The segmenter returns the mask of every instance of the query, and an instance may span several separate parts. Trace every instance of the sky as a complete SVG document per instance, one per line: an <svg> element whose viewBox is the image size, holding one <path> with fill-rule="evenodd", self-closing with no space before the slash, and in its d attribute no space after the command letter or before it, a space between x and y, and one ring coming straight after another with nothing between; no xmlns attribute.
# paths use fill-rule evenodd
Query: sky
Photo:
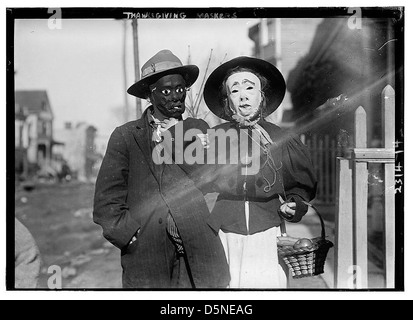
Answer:
<svg viewBox="0 0 413 320"><path fill-rule="evenodd" d="M62 128L66 121L74 122L85 121L97 127L99 136L107 136L117 126L124 122L123 112L122 108L125 100L125 89L122 58L123 52L124 20L116 20L85 19L79 20L62 20L61 29L49 29L48 19L38 20L25 19L16 21L15 30L15 90L47 90L54 115L54 129ZM195 94L200 86L212 48L212 56L209 71L224 60L228 60L239 55L252 55L253 41L248 38L248 28L258 23L258 19L178 19L146 19L139 21L138 30L140 66L160 50L169 49L186 64L190 53L191 63L200 66L200 75L193 88ZM132 33L131 20L127 20L126 27L127 88L134 83L133 37ZM136 102L134 97L127 95L131 121L136 115L134 109Z"/></svg>

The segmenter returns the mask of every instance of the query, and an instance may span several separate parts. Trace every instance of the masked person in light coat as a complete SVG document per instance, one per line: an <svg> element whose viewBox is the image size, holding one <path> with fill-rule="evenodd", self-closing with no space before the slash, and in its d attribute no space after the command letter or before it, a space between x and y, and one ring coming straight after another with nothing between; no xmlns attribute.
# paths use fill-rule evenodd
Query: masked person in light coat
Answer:
<svg viewBox="0 0 413 320"><path fill-rule="evenodd" d="M302 201L310 201L315 197L317 183L309 152L294 132L284 130L264 119L277 109L284 98L286 86L282 75L275 66L264 60L248 57L238 57L219 66L211 74L205 83L204 96L208 108L216 115L227 122L213 128L213 136L209 135L210 150L215 150L215 165L209 165L190 173L205 184L198 181L198 185L206 192L217 192L218 196L209 221L212 228L220 235L229 264L231 277L230 288L285 288L287 284L287 276L278 260L277 251L277 237L280 233L279 228L282 219L291 222L299 222L309 207Z"/></svg>

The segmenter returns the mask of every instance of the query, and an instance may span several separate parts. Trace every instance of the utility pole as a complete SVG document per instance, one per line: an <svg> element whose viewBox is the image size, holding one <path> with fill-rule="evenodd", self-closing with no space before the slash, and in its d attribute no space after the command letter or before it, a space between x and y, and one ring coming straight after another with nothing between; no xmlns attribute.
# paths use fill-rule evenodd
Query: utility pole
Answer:
<svg viewBox="0 0 413 320"><path fill-rule="evenodd" d="M262 59L266 59L268 57L265 57L264 52L265 48L268 44L268 22L266 18L262 18L264 19L260 19L259 28L259 54L258 58Z"/></svg>
<svg viewBox="0 0 413 320"><path fill-rule="evenodd" d="M140 79L140 75L139 54L138 33L138 24L137 19L133 19L132 22L133 38L134 54L135 74L135 82L136 82ZM139 98L136 98L136 114L137 118L140 118L142 114L141 106L141 102Z"/></svg>
<svg viewBox="0 0 413 320"><path fill-rule="evenodd" d="M281 22L281 18L276 18L274 19L275 37L275 53L274 51L276 67L282 72L282 45L281 47L282 41L282 32L281 28L282 26ZM284 112L284 107L282 103L281 105L277 111L279 111L274 113L274 117L275 123L279 124L282 123L283 114ZM285 96L284 99L284 103L285 105L287 101L291 101L291 99L288 91L286 90Z"/></svg>
<svg viewBox="0 0 413 320"><path fill-rule="evenodd" d="M126 55L126 48L127 24L126 20L123 20L123 49L122 62L123 66L124 96L124 122L130 121L129 120L129 109L127 91L127 76Z"/></svg>
<svg viewBox="0 0 413 320"><path fill-rule="evenodd" d="M275 24L274 22L275 28L275 52L276 66L281 72L282 68L282 48L281 44L282 36L281 31L282 33L281 26L281 18L275 18Z"/></svg>

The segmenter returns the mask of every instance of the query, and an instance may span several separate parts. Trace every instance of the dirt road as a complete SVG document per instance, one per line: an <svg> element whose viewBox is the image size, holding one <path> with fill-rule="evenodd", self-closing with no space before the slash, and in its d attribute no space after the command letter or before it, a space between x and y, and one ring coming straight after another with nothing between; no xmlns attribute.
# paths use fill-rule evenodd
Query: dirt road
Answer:
<svg viewBox="0 0 413 320"><path fill-rule="evenodd" d="M42 261L41 273L39 281L39 288L48 288L48 280L59 271L62 276L62 288L119 288L121 284L121 269L119 259L119 250L106 241L102 236L100 227L92 222L92 209L94 185L90 183L71 182L63 184L36 184L35 189L28 191L21 189L16 190L15 197L15 209L16 217L22 221L32 233L40 250Z"/></svg>
<svg viewBox="0 0 413 320"><path fill-rule="evenodd" d="M48 289L56 268L61 271L62 281L62 289L116 289L121 288L121 278L120 251L102 237L100 226L93 223L92 212L94 185L90 183L71 182L66 184L38 184L32 192L18 189L15 194L16 215L28 228L32 233L39 247L43 263L42 264L39 288ZM291 288L329 288L323 276L317 276L291 281ZM303 228L299 233L308 233L315 236L320 232L316 220L310 218L307 223L296 227ZM206 201L211 205L214 201L214 196L209 196ZM328 264L331 264L332 253L330 255ZM330 270L332 266L326 265L326 270ZM332 231L328 230L329 235L332 236ZM294 229L288 229L294 233Z"/></svg>

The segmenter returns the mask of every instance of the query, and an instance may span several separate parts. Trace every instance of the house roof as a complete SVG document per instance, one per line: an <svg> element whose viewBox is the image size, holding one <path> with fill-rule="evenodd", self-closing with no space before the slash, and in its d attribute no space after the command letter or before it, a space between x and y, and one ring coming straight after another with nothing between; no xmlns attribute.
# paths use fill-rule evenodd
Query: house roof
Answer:
<svg viewBox="0 0 413 320"><path fill-rule="evenodd" d="M15 104L22 108L27 108L29 114L38 114L45 111L53 115L49 99L47 93L47 91L43 90L15 90Z"/></svg>

